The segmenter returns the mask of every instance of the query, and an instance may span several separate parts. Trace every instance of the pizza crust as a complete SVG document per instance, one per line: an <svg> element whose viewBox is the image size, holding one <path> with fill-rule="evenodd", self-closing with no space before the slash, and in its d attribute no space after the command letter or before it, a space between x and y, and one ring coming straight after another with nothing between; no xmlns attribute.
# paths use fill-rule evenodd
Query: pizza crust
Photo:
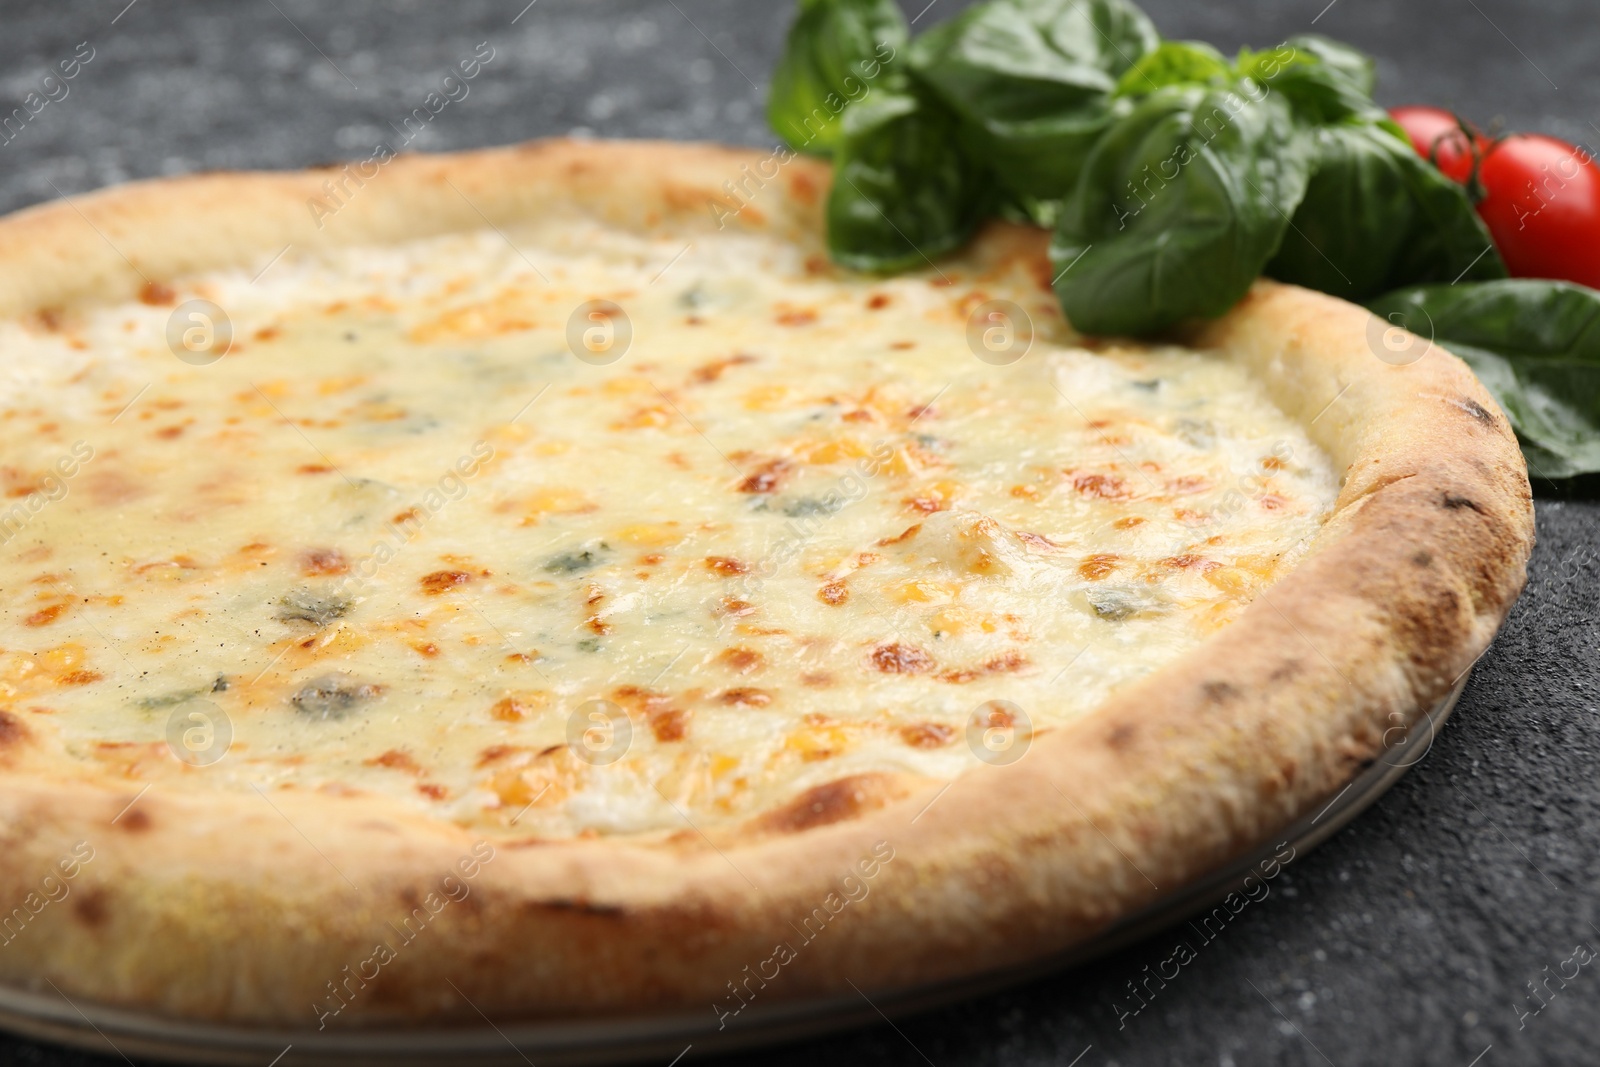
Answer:
<svg viewBox="0 0 1600 1067"><path fill-rule="evenodd" d="M1527 475L1508 421L1462 363L1437 347L1403 368L1374 358L1364 309L1292 287L1262 281L1234 311L1184 338L1242 359L1346 474L1335 513L1302 563L1200 647L1066 728L1038 736L1024 759L1010 766L981 766L939 789L889 775L837 783L715 839L687 830L662 846L618 840L489 841L372 798L190 796L65 784L28 767L29 729L14 717L0 735L0 901L23 901L81 841L93 854L0 957L0 982L179 1017L297 1028L420 1025L687 1008L712 1012L848 989L889 990L1021 963L1070 947L1274 835L1324 802L1382 750L1385 735L1440 699L1484 649L1522 586L1534 528ZM589 210L620 226L712 227L742 166L765 176L759 153L706 146L556 141L452 156L400 158L369 179L320 230L307 204L342 172L216 175L141 184L30 210L0 223L0 312L14 316L84 299L127 299L149 281L229 266L258 270L282 248L397 241L566 210ZM724 222L785 232L817 254L827 166L794 158ZM1019 257L1046 272L1041 234L995 225L965 255L969 262ZM318 827L315 847L294 826ZM378 960L377 937L398 946Z"/></svg>

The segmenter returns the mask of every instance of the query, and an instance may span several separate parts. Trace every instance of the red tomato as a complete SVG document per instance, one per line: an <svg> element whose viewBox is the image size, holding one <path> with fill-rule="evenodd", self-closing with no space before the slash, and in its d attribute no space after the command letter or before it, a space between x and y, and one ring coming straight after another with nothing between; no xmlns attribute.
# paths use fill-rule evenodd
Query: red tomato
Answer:
<svg viewBox="0 0 1600 1067"><path fill-rule="evenodd" d="M1462 120L1445 109L1423 106L1406 106L1390 109L1390 117L1405 130L1419 154L1433 162L1447 176L1462 184L1469 180L1473 163L1473 150L1476 146L1480 151L1488 146L1488 141L1474 130L1470 143L1462 128Z"/></svg>
<svg viewBox="0 0 1600 1067"><path fill-rule="evenodd" d="M1486 194L1476 208L1490 230L1512 276L1568 280L1600 289L1600 167L1585 149L1548 136L1520 133L1493 143L1480 163L1479 180Z"/></svg>

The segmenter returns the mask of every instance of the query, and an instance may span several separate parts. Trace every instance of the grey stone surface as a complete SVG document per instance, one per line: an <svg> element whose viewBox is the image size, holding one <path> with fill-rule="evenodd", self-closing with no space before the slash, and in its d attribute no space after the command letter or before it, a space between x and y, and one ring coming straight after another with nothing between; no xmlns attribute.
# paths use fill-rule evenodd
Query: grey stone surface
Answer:
<svg viewBox="0 0 1600 1067"><path fill-rule="evenodd" d="M1337 1065L1571 1065L1600 1063L1600 962L1582 969L1537 1016L1526 985L1553 974L1581 940L1600 946L1600 727L1597 723L1600 505L1540 501L1538 546L1528 590L1427 756L1378 804L1322 848L1296 861L1141 1010L1124 1018L1128 984L1172 955L1181 927L1089 967L886 1026L748 1056L750 1063L880 1062L909 1065ZM0 114L86 40L95 57L0 153L0 211L135 178L227 167L279 168L362 156L438 84L447 68L487 40L496 53L465 99L443 110L414 146L439 151L570 132L769 144L760 101L790 13L786 2L551 0L429 4L243 0L234 4L96 0L74 4L0 2ZM1249 0L1202 3L1154 0L1146 6L1168 36L1261 46L1310 28L1354 41L1379 57L1381 101L1446 103L1477 119L1600 142L1600 79L1594 79L1600 11L1591 0ZM104 1059L0 1037L0 1066L122 1063L108 1047ZM959 3L935 0L921 20L947 18Z"/></svg>

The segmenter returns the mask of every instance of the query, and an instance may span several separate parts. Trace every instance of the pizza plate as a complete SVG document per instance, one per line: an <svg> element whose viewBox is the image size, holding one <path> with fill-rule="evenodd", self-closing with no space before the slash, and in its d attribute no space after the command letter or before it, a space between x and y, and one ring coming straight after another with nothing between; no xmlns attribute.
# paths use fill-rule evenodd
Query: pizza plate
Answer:
<svg viewBox="0 0 1600 1067"><path fill-rule="evenodd" d="M479 1067L536 1063L541 1067L636 1062L676 1063L686 1052L717 1053L815 1036L918 1012L1001 989L1055 971L1078 966L1123 948L1223 901L1230 893L1247 891L1251 877L1260 884L1276 875L1262 870L1288 844L1297 859L1355 818L1426 754L1467 683L1464 673L1444 699L1408 730L1392 730L1384 753L1321 807L1258 848L1117 923L1085 943L1029 964L933 985L748 1007L722 1024L711 1004L697 1011L570 1021L548 1020L457 1028L309 1030L247 1028L188 1022L69 999L64 994L0 987L0 1028L23 1036L100 1053L200 1064L239 1065L394 1065L424 1067L467 1064Z"/></svg>

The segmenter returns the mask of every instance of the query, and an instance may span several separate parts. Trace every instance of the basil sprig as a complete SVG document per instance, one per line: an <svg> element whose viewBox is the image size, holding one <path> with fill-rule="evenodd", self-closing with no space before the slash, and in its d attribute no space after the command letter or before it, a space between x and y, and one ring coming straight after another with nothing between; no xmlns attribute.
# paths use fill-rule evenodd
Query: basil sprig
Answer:
<svg viewBox="0 0 1600 1067"><path fill-rule="evenodd" d="M833 156L836 173L827 208L829 254L847 268L882 272L916 269L962 244L986 216L998 215L1050 226L1055 293L1073 327L1087 334L1147 334L1228 310L1261 274L1359 301L1446 345L1471 363L1511 417L1535 473L1557 479L1600 469L1600 293L1563 283L1505 281L1506 269L1465 190L1415 153L1402 130L1373 102L1374 62L1348 45L1310 34L1230 59L1203 42L1162 41L1147 17L1128 0L984 0L913 40L894 0L802 0L768 99L772 127L798 149Z"/></svg>

